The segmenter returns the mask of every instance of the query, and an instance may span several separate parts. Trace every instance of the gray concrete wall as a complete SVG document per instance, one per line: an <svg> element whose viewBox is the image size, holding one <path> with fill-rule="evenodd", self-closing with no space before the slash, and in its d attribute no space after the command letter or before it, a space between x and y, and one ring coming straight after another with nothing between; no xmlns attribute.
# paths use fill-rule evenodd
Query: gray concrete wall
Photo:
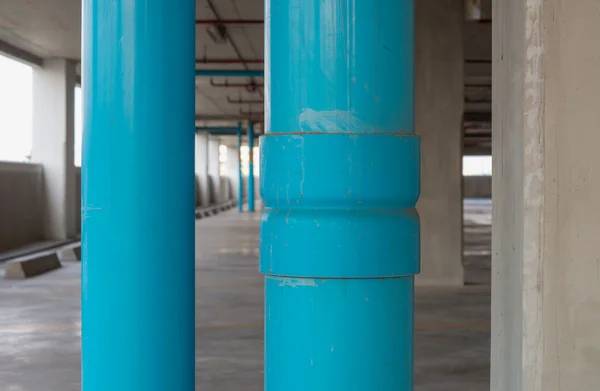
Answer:
<svg viewBox="0 0 600 391"><path fill-rule="evenodd" d="M504 0L494 2L494 31L493 204L491 391L533 391L596 390L600 381L600 227L600 183L599 124L600 78L596 76L600 65L600 2L563 0Z"/></svg>
<svg viewBox="0 0 600 391"><path fill-rule="evenodd" d="M421 273L415 281L423 285L463 285L462 248L462 128L464 76L463 71L464 0L420 0L415 3L416 7L415 130L422 140L422 175L421 196L417 206L421 222Z"/></svg>
<svg viewBox="0 0 600 391"><path fill-rule="evenodd" d="M196 198L196 202L197 206L208 206L210 202L210 195L209 191L210 187L208 175L208 133L204 132L198 132L196 135L195 164L195 170L197 183Z"/></svg>
<svg viewBox="0 0 600 391"><path fill-rule="evenodd" d="M208 147L207 151L208 155L208 160L207 165L210 187L210 202L212 203L219 202L221 197L220 180L220 173L219 150L220 141L219 137L208 135Z"/></svg>
<svg viewBox="0 0 600 391"><path fill-rule="evenodd" d="M0 252L6 251L38 241L52 239L45 236L43 224L45 211L43 167L39 164L0 162ZM81 233L81 169L77 166L74 171L75 176L76 194L73 203L69 206L77 216L76 225L77 233ZM234 198L231 188L230 178L221 178L221 194L213 194L214 202L223 202Z"/></svg>
<svg viewBox="0 0 600 391"><path fill-rule="evenodd" d="M256 176L255 177L255 198L256 200L260 200L260 185L259 187L260 181L260 177ZM248 177L244 177L243 180L243 187L244 185L243 191L243 195L244 199L247 199L248 193Z"/></svg>
<svg viewBox="0 0 600 391"><path fill-rule="evenodd" d="M496 1L493 31L493 103L492 134L493 184L492 269L492 292L491 315L492 319L491 348L491 391L526 391L523 387L523 346L524 338L531 340L531 335L523 337L523 275L524 229L523 225L524 201L523 195L525 154L524 141L524 118L522 114L524 107L525 43L525 16L522 2L510 0L501 4ZM539 206L535 206L530 211L538 215ZM532 243L533 251L540 240L535 239ZM537 227L535 234L539 234Z"/></svg>
<svg viewBox="0 0 600 391"><path fill-rule="evenodd" d="M481 14L482 19L491 19L492 17L492 9L493 1L491 0L481 0L481 4L482 16Z"/></svg>
<svg viewBox="0 0 600 391"><path fill-rule="evenodd" d="M491 34L492 28L492 24L473 23L465 22L464 39L464 51L465 59L491 59L492 45L492 39ZM491 64L476 64L470 63L465 66L465 75L470 81L474 78L485 80L491 78L492 69ZM480 0L480 5L481 15L480 19L491 19L492 15L491 10L492 0Z"/></svg>
<svg viewBox="0 0 600 391"><path fill-rule="evenodd" d="M42 166L35 164L0 162L0 251L7 251L33 242L42 240L44 235L43 220L43 187Z"/></svg>
<svg viewBox="0 0 600 391"><path fill-rule="evenodd" d="M206 181L204 186L200 183L201 177L196 176L195 188L196 200L196 207L207 206L215 203L219 203L233 199L237 199L237 186L235 186L235 193L234 190L233 181L237 182L237 178L233 179L228 177L220 177L210 176L206 177Z"/></svg>
<svg viewBox="0 0 600 391"><path fill-rule="evenodd" d="M492 198L492 176L463 176L463 198Z"/></svg>
<svg viewBox="0 0 600 391"><path fill-rule="evenodd" d="M76 65L73 61L62 59L44 60L44 67L34 67L32 75L33 95L33 115L32 128L33 132L32 149L32 162L39 163L43 165L44 204L44 237L53 240L62 240L74 237L77 233L77 222L80 218L80 213L74 214L73 206L77 195L74 170L74 91L76 80Z"/></svg>
<svg viewBox="0 0 600 391"><path fill-rule="evenodd" d="M465 25L464 36L465 58L468 59L491 59L492 55L492 24L483 24L466 22ZM485 76L491 76L491 66L486 66L488 72Z"/></svg>
<svg viewBox="0 0 600 391"><path fill-rule="evenodd" d="M202 205L202 202L200 185L199 180L201 179L197 176L199 175L195 175L195 206L198 207Z"/></svg>
<svg viewBox="0 0 600 391"><path fill-rule="evenodd" d="M75 213L77 217L76 224L76 231L79 235L81 232L81 167L75 167L75 176L76 192L76 196L74 201L74 205Z"/></svg>
<svg viewBox="0 0 600 391"><path fill-rule="evenodd" d="M230 180L229 181L231 188L230 188L232 199L238 199L239 183L238 173L239 159L239 150L235 147L229 146L227 153L227 165L226 163L227 171L227 176Z"/></svg>
<svg viewBox="0 0 600 391"><path fill-rule="evenodd" d="M209 195L205 202L198 203L199 199L197 197L197 207L206 206L217 203L225 202L226 201L237 198L237 193L233 193L232 179L227 177L207 177L207 187L203 188L199 182L198 175L196 178L196 195L200 194L200 193ZM219 186L215 186L214 182L219 181Z"/></svg>
<svg viewBox="0 0 600 391"><path fill-rule="evenodd" d="M210 176L209 174L208 179L208 205L210 205L216 203L218 199L218 188L216 184L215 185L215 181L218 181L218 177Z"/></svg>
<svg viewBox="0 0 600 391"><path fill-rule="evenodd" d="M232 199L231 182L230 178L226 177L220 177L220 186L219 188L220 190L218 202L224 202L229 200Z"/></svg>

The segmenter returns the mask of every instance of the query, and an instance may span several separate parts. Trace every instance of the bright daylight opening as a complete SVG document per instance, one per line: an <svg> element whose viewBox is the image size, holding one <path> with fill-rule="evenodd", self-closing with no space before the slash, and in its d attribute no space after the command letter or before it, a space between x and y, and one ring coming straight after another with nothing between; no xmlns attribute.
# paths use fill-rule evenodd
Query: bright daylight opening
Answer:
<svg viewBox="0 0 600 391"><path fill-rule="evenodd" d="M32 112L33 108L32 95L32 68L27 65L4 56L0 55L0 161L30 162L32 147Z"/></svg>

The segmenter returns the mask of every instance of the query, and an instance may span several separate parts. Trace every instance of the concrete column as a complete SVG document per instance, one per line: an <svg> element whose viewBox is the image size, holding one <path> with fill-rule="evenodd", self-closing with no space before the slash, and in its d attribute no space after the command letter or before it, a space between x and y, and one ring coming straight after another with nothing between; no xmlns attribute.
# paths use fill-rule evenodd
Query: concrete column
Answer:
<svg viewBox="0 0 600 391"><path fill-rule="evenodd" d="M482 0L464 0L466 9L465 15L467 19L476 20L481 19L482 15Z"/></svg>
<svg viewBox="0 0 600 391"><path fill-rule="evenodd" d="M462 128L464 76L463 71L463 46L464 0L420 0L415 2L416 27L415 90L415 132L422 138L421 173L421 193L417 207L421 222L421 273L415 278L418 285L463 285L462 248Z"/></svg>
<svg viewBox="0 0 600 391"><path fill-rule="evenodd" d="M212 136L208 135L208 173L211 185L210 186L210 193L211 191L210 199L212 203L220 202L221 200L220 172L219 171L219 149L220 141L218 136Z"/></svg>
<svg viewBox="0 0 600 391"><path fill-rule="evenodd" d="M600 3L592 0L507 0L494 2L493 103L493 165L492 346L491 391L530 391L595 390L600 382L600 247L600 184L599 123L600 79L597 75L600 68Z"/></svg>
<svg viewBox="0 0 600 391"><path fill-rule="evenodd" d="M195 41L195 0L148 0L135 2L120 0L83 0L83 86L84 120L82 181L83 185L82 280L82 391L193 391L195 387L194 179Z"/></svg>
<svg viewBox="0 0 600 391"><path fill-rule="evenodd" d="M44 238L51 240L62 240L73 237L77 234L77 220L81 217L75 207L77 194L74 160L74 90L76 81L75 62L63 59L45 60L43 68L33 68L33 138L32 161L43 165L44 209Z"/></svg>
<svg viewBox="0 0 600 391"><path fill-rule="evenodd" d="M239 173L239 149L229 146L227 152L227 178L230 183L231 187L231 198L238 199L239 195L240 188Z"/></svg>
<svg viewBox="0 0 600 391"><path fill-rule="evenodd" d="M266 135L261 139L261 192L265 208L261 220L260 269L265 276L265 389L272 391L366 391L409 391L413 389L413 301L414 275L419 271L419 224L415 209L419 191L419 139L413 135L414 125L414 8L412 0L387 0L347 2L303 0L271 0L266 3L265 29L266 33L265 114Z"/></svg>
<svg viewBox="0 0 600 391"><path fill-rule="evenodd" d="M242 169L241 162L242 162L241 155L241 150L243 138L242 127L240 123L239 128L237 135L237 148L235 151L235 157L232 157L232 162L235 162L236 166L235 168L236 176L235 176L237 184L236 188L238 192L236 192L238 200L238 211L241 212L243 211L244 185ZM232 169L234 167L230 166Z"/></svg>
<svg viewBox="0 0 600 391"><path fill-rule="evenodd" d="M208 132L197 132L195 138L196 145L195 154L195 172L198 188L197 192L199 200L197 203L198 206L208 206L210 202L210 189L208 167Z"/></svg>

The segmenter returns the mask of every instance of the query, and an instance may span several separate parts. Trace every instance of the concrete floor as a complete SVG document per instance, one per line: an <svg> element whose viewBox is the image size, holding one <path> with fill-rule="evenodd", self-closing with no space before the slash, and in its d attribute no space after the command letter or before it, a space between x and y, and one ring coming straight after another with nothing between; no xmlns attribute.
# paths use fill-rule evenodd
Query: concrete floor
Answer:
<svg viewBox="0 0 600 391"><path fill-rule="evenodd" d="M263 281L257 270L258 216L240 215L236 212L228 212L197 222L196 359L197 376L196 389L210 391L263 391L263 377ZM465 260L467 284L464 288L418 288L416 297L415 391L481 391L489 389L490 280L489 201L465 204ZM68 263L60 270L41 277L21 282L0 280L0 391L80 391L80 264Z"/></svg>

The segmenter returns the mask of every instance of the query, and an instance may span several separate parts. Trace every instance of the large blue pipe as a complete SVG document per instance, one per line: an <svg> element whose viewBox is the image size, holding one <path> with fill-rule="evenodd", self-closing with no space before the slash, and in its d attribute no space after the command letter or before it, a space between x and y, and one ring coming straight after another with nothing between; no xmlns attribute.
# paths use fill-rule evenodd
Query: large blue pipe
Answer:
<svg viewBox="0 0 600 391"><path fill-rule="evenodd" d="M266 4L265 32L266 36L265 115L267 133L261 142L261 194L266 207L261 220L260 269L266 275L265 322L265 389L271 391L366 391L408 391L413 389L414 275L419 272L419 221L415 208L420 186L420 148L418 138L414 136L414 0L330 1L302 0L268 0Z"/></svg>
<svg viewBox="0 0 600 391"><path fill-rule="evenodd" d="M247 134L248 136L248 146L249 152L248 160L249 164L248 168L249 172L248 177L248 212L255 212L255 190L254 167L254 156L253 152L254 146L254 124L249 121Z"/></svg>
<svg viewBox="0 0 600 391"><path fill-rule="evenodd" d="M242 143L242 127L241 122L238 126L237 138L238 144L238 202L238 208L239 212L243 212L243 188L244 182L243 184L242 161L241 151Z"/></svg>
<svg viewBox="0 0 600 391"><path fill-rule="evenodd" d="M170 0L83 0L83 83L84 121L82 183L82 391L163 391L168 390L193 391L195 367L194 236L194 109L195 0L179 0L176 6Z"/></svg>
<svg viewBox="0 0 600 391"><path fill-rule="evenodd" d="M199 77L264 77L264 71L260 70L203 70L197 69L194 74Z"/></svg>

